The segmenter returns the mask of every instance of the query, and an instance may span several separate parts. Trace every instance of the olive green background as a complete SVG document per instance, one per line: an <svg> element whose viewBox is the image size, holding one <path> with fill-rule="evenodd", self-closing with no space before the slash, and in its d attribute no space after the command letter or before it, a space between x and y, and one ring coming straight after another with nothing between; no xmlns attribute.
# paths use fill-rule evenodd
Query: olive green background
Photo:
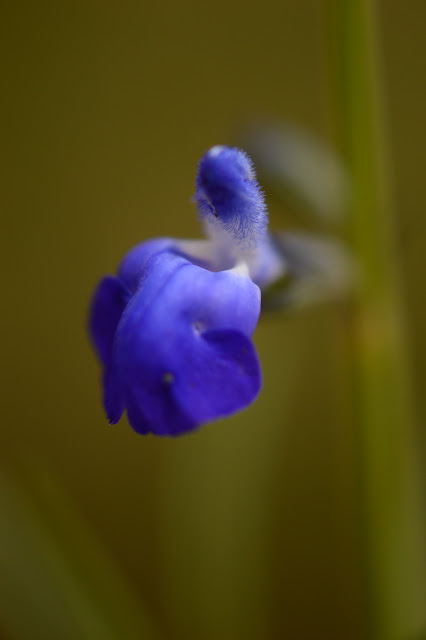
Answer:
<svg viewBox="0 0 426 640"><path fill-rule="evenodd" d="M345 420L345 378L340 368L339 346L345 331L344 310L338 304L262 319L254 336L263 371L263 389L256 403L243 413L176 440L137 437L123 419L115 428L107 426L100 400L99 371L85 331L87 307L96 279L113 270L126 250L143 239L161 235L196 237L200 234L191 198L196 161L211 144L236 144L241 126L264 116L295 124L333 144L335 129L329 82L324 6L321 1L205 2L125 2L46 2L9 4L3 21L3 106L2 357L2 425L0 443L1 464L20 477L22 467L41 466L68 497L76 512L104 545L165 638L239 638L358 639L363 637L360 541L353 434ZM425 38L426 2L419 0L381 2L382 48L393 167L393 191L398 227L397 255L401 262L415 395L420 429L424 429L426 361L425 244ZM273 226L284 225L286 218L275 202L271 217ZM29 606L23 597L22 616Z"/></svg>

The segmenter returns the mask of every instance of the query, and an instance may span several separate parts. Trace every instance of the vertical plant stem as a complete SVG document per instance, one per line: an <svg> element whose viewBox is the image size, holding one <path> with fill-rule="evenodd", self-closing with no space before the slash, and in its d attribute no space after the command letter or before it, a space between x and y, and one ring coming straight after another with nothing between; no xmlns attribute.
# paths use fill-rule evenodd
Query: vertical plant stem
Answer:
<svg viewBox="0 0 426 640"><path fill-rule="evenodd" d="M353 195L348 225L348 235L360 268L360 283L355 298L352 319L353 338L350 358L351 380L354 389L352 412L356 425L359 444L360 505L364 539L365 589L369 635L376 640L410 637L424 624L424 605L426 598L421 515L416 469L415 438L401 304L398 257L388 178L389 173L380 67L377 19L374 0L327 0L327 12L331 50L332 78L335 93L336 115L344 155L353 183Z"/></svg>

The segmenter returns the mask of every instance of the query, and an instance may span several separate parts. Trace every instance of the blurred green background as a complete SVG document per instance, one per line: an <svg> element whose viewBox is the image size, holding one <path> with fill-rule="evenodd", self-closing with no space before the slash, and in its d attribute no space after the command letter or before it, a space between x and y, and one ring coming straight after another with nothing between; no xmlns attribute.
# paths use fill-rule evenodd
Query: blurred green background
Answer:
<svg viewBox="0 0 426 640"><path fill-rule="evenodd" d="M196 161L213 144L236 144L242 126L264 117L295 124L336 147L338 135L332 88L327 3L313 0L292 1L152 3L126 0L122 2L26 2L7 5L3 19L3 218L2 409L0 493L0 635L8 639L34 638L295 639L361 639L369 637L369 614L365 602L362 510L359 503L358 435L350 415L350 378L345 370L347 308L339 303L263 318L254 334L265 380L260 397L246 412L176 440L138 437L123 420L114 428L107 426L100 400L99 371L85 332L87 304L98 277L113 270L126 250L143 239L163 235L195 238L200 233L191 198ZM424 444L426 353L424 281L425 266L424 167L426 94L424 80L426 2L383 0L379 5L379 53L382 59L392 165L391 196L396 218L395 254L400 274L416 420L415 447L421 451ZM417 605L406 639L425 638L424 613ZM289 214L271 198L271 225L283 228Z"/></svg>

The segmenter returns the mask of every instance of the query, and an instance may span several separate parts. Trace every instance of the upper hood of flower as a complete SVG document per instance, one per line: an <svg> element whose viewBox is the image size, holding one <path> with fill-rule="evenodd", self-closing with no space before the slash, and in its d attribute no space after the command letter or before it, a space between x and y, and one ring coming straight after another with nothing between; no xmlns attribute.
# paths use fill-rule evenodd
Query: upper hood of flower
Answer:
<svg viewBox="0 0 426 640"><path fill-rule="evenodd" d="M214 236L219 230L228 235L231 240L245 247L253 247L266 231L267 221L266 209L262 192L256 180L254 168L248 156L241 150L225 146L215 146L205 153L198 166L195 197L200 215L205 222L207 233Z"/></svg>

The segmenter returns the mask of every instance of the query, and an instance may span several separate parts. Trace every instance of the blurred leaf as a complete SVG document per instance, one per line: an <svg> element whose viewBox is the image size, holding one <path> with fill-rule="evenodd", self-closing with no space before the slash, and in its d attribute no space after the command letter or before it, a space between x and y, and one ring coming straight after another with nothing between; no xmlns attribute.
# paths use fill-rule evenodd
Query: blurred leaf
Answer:
<svg viewBox="0 0 426 640"><path fill-rule="evenodd" d="M5 469L0 470L0 606L1 625L10 636L22 640L38 638L57 640L98 639L107 640L141 638L154 639L158 638L147 612L102 544L79 514L73 508L64 492L60 490L54 478L38 465L34 466L19 476Z"/></svg>
<svg viewBox="0 0 426 640"><path fill-rule="evenodd" d="M338 242L317 236L300 233L292 233L278 232L272 234L272 239L277 249L282 256L286 267L284 277L262 292L262 310L283 309L297 308L326 300L340 297L349 291L354 282L355 269L350 259Z"/></svg>
<svg viewBox="0 0 426 640"><path fill-rule="evenodd" d="M339 158L323 143L307 133L293 126L271 125L260 125L244 136L244 146L253 160L261 182L280 198L283 203L288 204L295 200L317 221L325 225L335 224L339 222L347 206L349 187L347 175Z"/></svg>

